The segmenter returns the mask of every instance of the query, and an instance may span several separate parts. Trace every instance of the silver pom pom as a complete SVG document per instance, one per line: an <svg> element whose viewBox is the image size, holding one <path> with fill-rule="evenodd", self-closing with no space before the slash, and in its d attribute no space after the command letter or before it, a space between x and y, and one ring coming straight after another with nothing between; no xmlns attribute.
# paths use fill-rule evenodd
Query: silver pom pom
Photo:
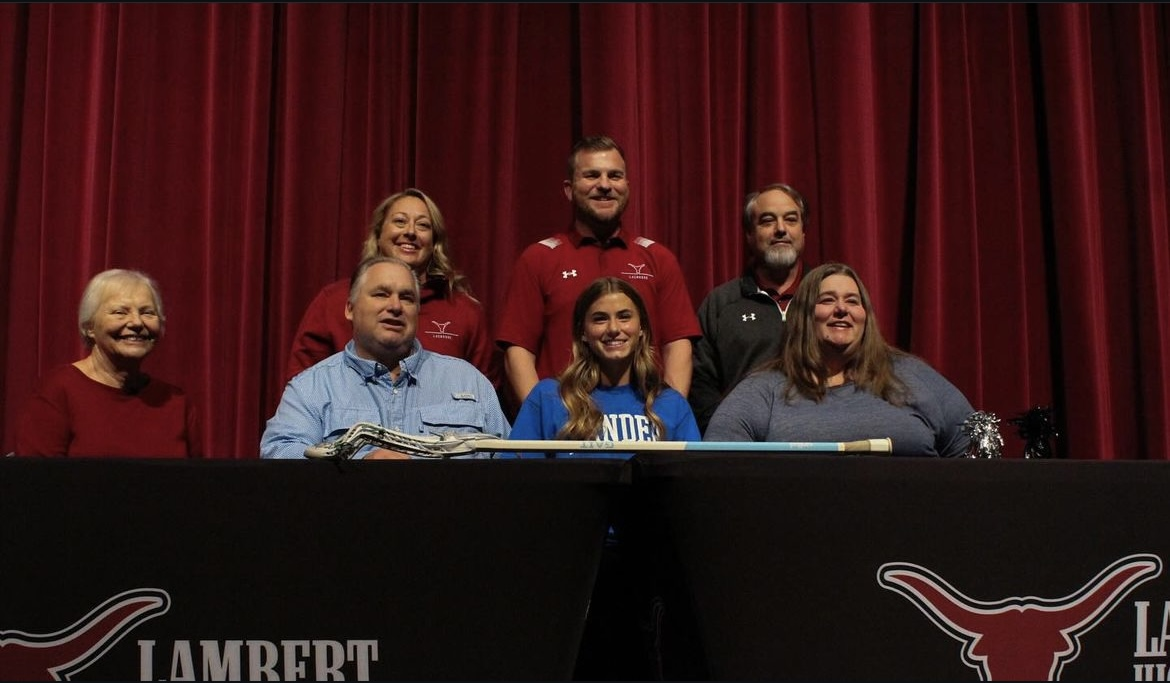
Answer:
<svg viewBox="0 0 1170 683"><path fill-rule="evenodd" d="M1003 439L998 427L1000 421L998 417L992 413L978 411L971 414L964 422L962 426L963 432L968 436L970 441L965 456L972 458L997 458L1001 457L1003 445Z"/></svg>

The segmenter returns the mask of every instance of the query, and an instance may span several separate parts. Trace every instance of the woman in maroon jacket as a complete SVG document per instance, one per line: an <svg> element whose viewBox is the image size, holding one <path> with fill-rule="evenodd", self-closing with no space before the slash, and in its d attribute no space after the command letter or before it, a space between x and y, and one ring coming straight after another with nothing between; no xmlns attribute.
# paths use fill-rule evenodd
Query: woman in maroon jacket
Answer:
<svg viewBox="0 0 1170 683"><path fill-rule="evenodd" d="M447 249L447 232L441 212L433 200L419 189L409 188L385 198L373 212L370 228L359 262L377 255L397 257L411 266L420 282L421 296L417 337L426 350L469 360L498 387L502 356L496 351L483 307L471 293L465 276L455 269ZM312 365L342 350L354 332L344 313L350 282L348 277L325 286L308 306L295 335L286 366L286 380Z"/></svg>
<svg viewBox="0 0 1170 683"><path fill-rule="evenodd" d="M52 369L42 378L41 385L25 405L17 425L16 455L95 457L203 457L202 443L196 410L182 389L145 373L141 366L162 336L165 325L162 302L157 284L146 274L136 270L111 269L94 276L85 288L79 308L79 331L90 353L79 361Z"/></svg>

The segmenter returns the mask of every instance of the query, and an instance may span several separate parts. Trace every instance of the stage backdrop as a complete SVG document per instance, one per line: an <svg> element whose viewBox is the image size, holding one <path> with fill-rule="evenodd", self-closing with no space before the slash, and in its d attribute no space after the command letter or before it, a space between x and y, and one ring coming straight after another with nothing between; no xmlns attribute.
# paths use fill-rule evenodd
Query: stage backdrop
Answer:
<svg viewBox="0 0 1170 683"><path fill-rule="evenodd" d="M742 268L739 211L745 192L779 180L797 186L811 202L808 261L843 260L857 267L872 292L886 337L934 364L980 408L1008 418L1036 405L1053 405L1064 433L1061 452L1075 458L1165 458L1170 451L1170 223L1167 194L1170 63L1166 5L1148 4L148 4L39 4L0 4L0 385L6 452L18 407L48 368L82 357L75 307L87 278L108 267L144 268L162 283L168 330L147 367L198 396L210 452L217 457L256 457L259 436L279 397L286 354L303 308L322 285L351 272L374 204L402 187L418 186L436 198L448 221L454 258L490 312L500 310L513 259L526 244L567 227L570 214L561 190L567 151L581 134L609 133L626 148L633 190L627 225L676 251L695 303ZM1018 456L1023 446L1006 423L1006 455Z"/></svg>

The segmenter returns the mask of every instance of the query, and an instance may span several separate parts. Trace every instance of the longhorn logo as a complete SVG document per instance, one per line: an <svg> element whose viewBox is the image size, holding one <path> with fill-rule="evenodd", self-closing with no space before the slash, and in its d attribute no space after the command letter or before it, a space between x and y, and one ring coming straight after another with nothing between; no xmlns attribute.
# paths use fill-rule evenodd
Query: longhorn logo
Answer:
<svg viewBox="0 0 1170 683"><path fill-rule="evenodd" d="M443 334L447 332L447 328L451 325L451 321L440 322L431 320L431 321L438 329L438 333Z"/></svg>
<svg viewBox="0 0 1170 683"><path fill-rule="evenodd" d="M1114 562L1076 592L1064 598L1010 597L994 602L977 601L963 594L928 569L909 563L886 563L878 569L877 580L882 587L901 594L912 602L940 629L963 644L962 659L965 664L978 670L982 680L1058 680L1063 666L1076 659L1080 652L1080 638L1097 625L1133 588L1160 575L1162 567L1160 557L1148 554L1135 554Z"/></svg>
<svg viewBox="0 0 1170 683"><path fill-rule="evenodd" d="M131 630L146 620L164 613L170 608L170 597L165 591L154 589L137 589L124 592L105 601L72 625L54 633L32 634L14 630L0 630L0 670L4 679L32 681L70 680L71 676L91 665Z"/></svg>

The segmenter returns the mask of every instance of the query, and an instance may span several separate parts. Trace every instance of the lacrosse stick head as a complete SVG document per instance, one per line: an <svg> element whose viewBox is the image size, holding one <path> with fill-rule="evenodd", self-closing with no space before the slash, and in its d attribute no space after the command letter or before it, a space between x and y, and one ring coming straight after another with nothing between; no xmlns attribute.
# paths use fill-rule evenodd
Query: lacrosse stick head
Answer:
<svg viewBox="0 0 1170 683"><path fill-rule="evenodd" d="M339 437L333 440L327 439L307 448L304 453L305 458L318 459L332 459L345 460L349 459L364 445L369 442L368 435L382 428L372 423L360 422L355 424Z"/></svg>
<svg viewBox="0 0 1170 683"><path fill-rule="evenodd" d="M480 433L451 433L439 435L413 436L372 423L364 422L356 424L338 439L319 443L306 449L305 457L315 459L350 459L362 447L372 445L425 459L442 459L476 452L475 440L494 439L492 435Z"/></svg>
<svg viewBox="0 0 1170 683"><path fill-rule="evenodd" d="M307 448L304 453L304 457L312 459L322 459L349 460L358 449L357 445L335 441L323 441Z"/></svg>

